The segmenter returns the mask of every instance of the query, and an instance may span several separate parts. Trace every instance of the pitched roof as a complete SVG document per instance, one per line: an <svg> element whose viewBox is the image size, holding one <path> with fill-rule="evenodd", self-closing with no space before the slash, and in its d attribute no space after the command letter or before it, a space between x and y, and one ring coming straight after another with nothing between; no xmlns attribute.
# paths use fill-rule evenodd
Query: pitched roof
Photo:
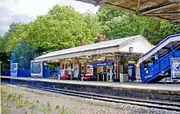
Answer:
<svg viewBox="0 0 180 114"><path fill-rule="evenodd" d="M36 58L35 57L35 61L43 61L54 60L64 58L68 58L84 56L99 54L104 53L122 52L129 52L129 48L127 48L127 45L129 45L133 46L135 50L132 52L137 53L141 53L141 54L145 53L151 49L152 47L152 46L145 38L140 35L136 35L138 36L134 36L123 38L112 40L96 43L82 46L66 49L61 50L48 53L43 55ZM133 43L133 42L141 41L143 46L143 44L145 44L144 48L143 48L139 46L142 44ZM141 49L138 49L138 45L140 48Z"/></svg>

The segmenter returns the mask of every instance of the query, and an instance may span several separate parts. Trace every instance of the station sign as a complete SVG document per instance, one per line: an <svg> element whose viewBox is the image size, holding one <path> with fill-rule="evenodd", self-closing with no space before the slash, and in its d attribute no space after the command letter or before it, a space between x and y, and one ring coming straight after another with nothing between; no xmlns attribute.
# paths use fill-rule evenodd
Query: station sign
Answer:
<svg viewBox="0 0 180 114"><path fill-rule="evenodd" d="M172 58L171 61L171 78L174 79L180 79L180 58Z"/></svg>
<svg viewBox="0 0 180 114"><path fill-rule="evenodd" d="M98 63L92 64L93 67L104 66L113 66L114 65L113 62L101 62L103 63Z"/></svg>

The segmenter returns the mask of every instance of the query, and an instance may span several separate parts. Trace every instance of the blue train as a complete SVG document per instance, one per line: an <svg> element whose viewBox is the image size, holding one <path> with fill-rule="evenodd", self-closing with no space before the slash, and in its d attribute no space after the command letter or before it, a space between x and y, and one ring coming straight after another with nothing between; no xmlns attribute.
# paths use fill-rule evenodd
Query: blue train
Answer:
<svg viewBox="0 0 180 114"><path fill-rule="evenodd" d="M179 69L180 63L180 34L177 34L169 36L161 42L151 50L142 56L139 60L139 61L141 65L141 79L143 83L146 83L157 82L162 79L166 77L171 77L171 79L176 79L180 78L180 67Z"/></svg>

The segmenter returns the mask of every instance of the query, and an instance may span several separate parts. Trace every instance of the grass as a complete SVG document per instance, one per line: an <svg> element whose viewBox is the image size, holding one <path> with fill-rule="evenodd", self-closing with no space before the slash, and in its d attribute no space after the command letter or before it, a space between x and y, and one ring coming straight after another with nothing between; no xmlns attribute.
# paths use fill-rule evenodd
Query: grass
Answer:
<svg viewBox="0 0 180 114"><path fill-rule="evenodd" d="M60 111L60 114L67 114L67 111L66 111L64 106L63 106Z"/></svg>
<svg viewBox="0 0 180 114"><path fill-rule="evenodd" d="M9 114L10 113L10 109L11 109L9 100L8 100L10 95L6 92L8 91L6 91L1 88L1 108L2 114Z"/></svg>
<svg viewBox="0 0 180 114"><path fill-rule="evenodd" d="M23 108L24 106L24 104L22 100L19 100L15 102L16 106L16 108Z"/></svg>
<svg viewBox="0 0 180 114"><path fill-rule="evenodd" d="M31 103L29 107L31 109L38 109L39 107L39 105L34 103Z"/></svg>
<svg viewBox="0 0 180 114"><path fill-rule="evenodd" d="M36 112L37 114L37 110L39 112L41 112L45 114L50 114L54 111L58 111L59 113L60 114L72 114L72 111L67 108L66 109L63 105L63 107L61 107L58 105L57 105L53 108L49 102L48 101L46 105L45 105L41 103L40 102L39 100L33 101L29 101L29 100L24 98L24 92L23 94L19 93L16 93L10 92L7 90L1 87L1 108L2 114L10 114L11 112L11 107L15 105L16 108L18 109L22 109L24 108L25 110L29 110L30 112L25 111L25 114L30 113L30 114L34 114Z"/></svg>
<svg viewBox="0 0 180 114"><path fill-rule="evenodd" d="M60 108L58 104L57 106L56 104L55 109L59 109Z"/></svg>

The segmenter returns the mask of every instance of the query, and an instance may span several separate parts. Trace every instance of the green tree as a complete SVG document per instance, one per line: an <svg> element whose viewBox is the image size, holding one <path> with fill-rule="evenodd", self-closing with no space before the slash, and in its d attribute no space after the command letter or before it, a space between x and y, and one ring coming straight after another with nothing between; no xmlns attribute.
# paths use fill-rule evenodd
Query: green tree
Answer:
<svg viewBox="0 0 180 114"><path fill-rule="evenodd" d="M13 23L10 25L10 29L6 33L4 36L5 48L6 53L4 53L3 57L5 62L3 63L7 63L6 67L7 66L9 65L8 61L12 52L16 55L11 56L11 57L15 57L14 61L17 62L22 62L22 68L29 68L28 66L30 59L34 59L32 57L27 55L33 55L31 51L27 51L31 48L36 51L36 53L35 57L43 53L41 52L45 52L57 50L73 47L79 46L82 40L89 44L90 43L94 43L96 40L99 33L99 24L97 16L94 15L89 13L85 14L82 14L78 12L73 8L69 6L60 6L56 5L45 15L41 15L37 17L37 19L27 24L17 23ZM29 49L26 45L21 46L25 42L29 42L31 45ZM1 44L1 40L0 38L0 42ZM4 68L5 69L8 67Z"/></svg>
<svg viewBox="0 0 180 114"><path fill-rule="evenodd" d="M3 52L4 50L4 40L2 36L0 36L0 52Z"/></svg>
<svg viewBox="0 0 180 114"><path fill-rule="evenodd" d="M9 59L8 53L5 52L5 40L1 35L0 37L0 56L1 68L2 72L3 72L8 69L9 69L9 62L8 59L9 61L8 57ZM0 73L0 75L1 75L1 74Z"/></svg>
<svg viewBox="0 0 180 114"><path fill-rule="evenodd" d="M175 34L180 32L180 26L178 25L173 25L164 21L146 17L138 16L133 14L129 14L122 12L119 10L117 10L109 9L105 7L102 11L102 12L98 14L99 21L101 22L101 34L103 34L105 35L107 39L111 39L118 38L135 35L140 34L146 37L151 43L155 45L161 41L169 35Z"/></svg>
<svg viewBox="0 0 180 114"><path fill-rule="evenodd" d="M87 13L88 14L82 14L76 11L72 7L68 6L60 6L56 5L45 15L41 15L37 17L37 19L33 21L28 24L15 24L11 25L10 29L7 34L8 38L7 36L6 50L11 52L20 42L31 42L32 46L40 52L58 50L67 48L79 46L81 41L85 41L87 43L92 43L96 40L99 33L99 24L98 19L95 15Z"/></svg>
<svg viewBox="0 0 180 114"><path fill-rule="evenodd" d="M12 23L10 26L10 30L9 28L8 32L6 32L4 36L5 46L5 50L7 53L11 53L20 42L23 42L23 38L27 39L29 38L24 36L26 36L26 31L27 33L26 27L27 25L19 23Z"/></svg>

